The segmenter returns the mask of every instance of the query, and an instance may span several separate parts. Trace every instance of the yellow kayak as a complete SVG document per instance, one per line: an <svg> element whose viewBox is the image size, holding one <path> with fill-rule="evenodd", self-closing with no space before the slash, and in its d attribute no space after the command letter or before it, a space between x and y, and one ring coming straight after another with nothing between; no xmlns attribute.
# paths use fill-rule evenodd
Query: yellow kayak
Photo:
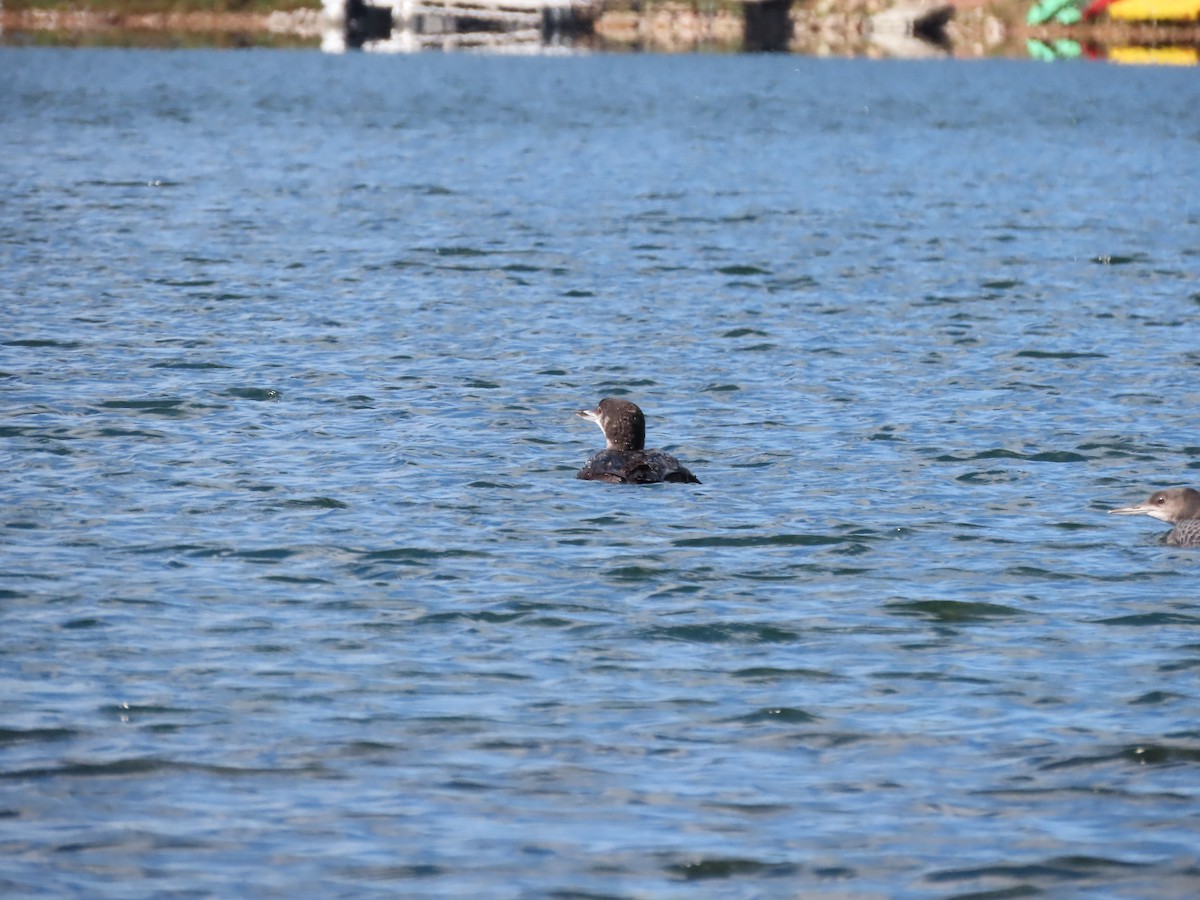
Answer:
<svg viewBox="0 0 1200 900"><path fill-rule="evenodd" d="M1195 20L1200 18L1200 0L1118 0L1105 8L1107 13L1111 19L1130 21L1180 20Z"/></svg>

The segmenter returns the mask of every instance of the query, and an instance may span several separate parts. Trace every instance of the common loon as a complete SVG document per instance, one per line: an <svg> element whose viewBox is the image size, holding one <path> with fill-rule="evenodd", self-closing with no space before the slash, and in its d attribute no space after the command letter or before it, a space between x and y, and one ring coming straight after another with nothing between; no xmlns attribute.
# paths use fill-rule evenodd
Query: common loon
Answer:
<svg viewBox="0 0 1200 900"><path fill-rule="evenodd" d="M646 484L664 482L691 483L700 484L699 479L670 454L656 449L645 450L645 418L641 409L634 403L622 399L607 398L602 400L594 410L580 410L575 414L597 424L605 435L606 448L591 457L577 475L577 479L616 483Z"/></svg>
<svg viewBox="0 0 1200 900"><path fill-rule="evenodd" d="M1176 526L1165 537L1165 542L1169 545L1183 547L1200 547L1200 491L1190 488L1172 488L1155 492L1141 504L1109 510L1110 514L1131 515L1144 514Z"/></svg>

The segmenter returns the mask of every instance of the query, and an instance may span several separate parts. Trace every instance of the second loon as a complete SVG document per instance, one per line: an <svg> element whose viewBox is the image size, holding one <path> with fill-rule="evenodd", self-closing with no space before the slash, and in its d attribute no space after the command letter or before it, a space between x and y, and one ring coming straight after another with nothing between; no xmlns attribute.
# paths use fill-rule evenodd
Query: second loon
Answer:
<svg viewBox="0 0 1200 900"><path fill-rule="evenodd" d="M700 484L699 479L671 455L661 450L645 448L645 418L641 409L634 403L622 399L604 398L594 410L580 410L575 414L597 424L605 435L606 448L592 456L577 474L577 479L616 483L646 484L664 482L689 483Z"/></svg>
<svg viewBox="0 0 1200 900"><path fill-rule="evenodd" d="M1109 510L1110 514L1131 515L1145 514L1173 525L1174 529L1165 536L1165 542L1169 545L1183 547L1200 547L1200 491L1190 488L1171 488L1156 492L1140 504Z"/></svg>

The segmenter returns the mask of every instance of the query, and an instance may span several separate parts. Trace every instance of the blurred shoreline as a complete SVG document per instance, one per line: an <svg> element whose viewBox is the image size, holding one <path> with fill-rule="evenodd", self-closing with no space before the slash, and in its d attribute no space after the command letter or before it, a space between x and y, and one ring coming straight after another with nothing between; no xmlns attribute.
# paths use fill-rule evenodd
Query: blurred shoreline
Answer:
<svg viewBox="0 0 1200 900"><path fill-rule="evenodd" d="M920 0L771 0L749 4L727 0L700 2L666 0L601 2L569 6L574 26L559 46L587 51L740 52L765 50L830 57L1028 57L1031 45L1058 46L1200 46L1200 24L1111 21L1029 24L1031 3L1012 0L960 0L939 3ZM4 44L79 46L327 46L330 29L344 26L330 11L340 0L327 0L327 9L317 0L109 0L75 3L52 0L0 0L0 24ZM917 33L925 21L934 23L927 33ZM475 7L485 6L490 0L476 0Z"/></svg>

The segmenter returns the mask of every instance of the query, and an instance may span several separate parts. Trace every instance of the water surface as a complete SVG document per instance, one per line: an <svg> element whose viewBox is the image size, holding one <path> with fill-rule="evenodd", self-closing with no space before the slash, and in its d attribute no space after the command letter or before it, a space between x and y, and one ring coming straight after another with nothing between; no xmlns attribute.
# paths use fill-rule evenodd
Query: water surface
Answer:
<svg viewBox="0 0 1200 900"><path fill-rule="evenodd" d="M1160 486L1199 481L1197 317L1200 312L1200 87L1190 72L1002 63L877 63L769 57L508 58L8 49L0 53L0 460L0 885L11 895L678 896L697 888L722 895L1193 897L1200 888L1200 611L1195 588L1200 555L1160 544L1161 523L1105 516ZM573 480L601 435L571 413L607 395L629 396L647 410L651 442L678 455L705 483L628 489Z"/></svg>

